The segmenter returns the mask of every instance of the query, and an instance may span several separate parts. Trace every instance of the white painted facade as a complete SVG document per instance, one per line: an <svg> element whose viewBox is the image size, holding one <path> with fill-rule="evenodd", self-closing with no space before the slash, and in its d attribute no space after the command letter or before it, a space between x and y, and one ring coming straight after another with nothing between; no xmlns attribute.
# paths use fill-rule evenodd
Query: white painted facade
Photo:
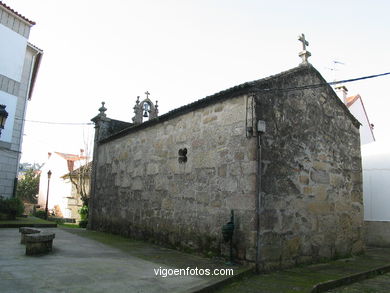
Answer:
<svg viewBox="0 0 390 293"><path fill-rule="evenodd" d="M1 40L7 40L6 42L2 42L2 46L0 46L0 74L4 75L14 80L19 82L21 81L22 73L24 62L24 57L26 52L27 44L27 39L23 36L20 35L9 28L2 25L0 27L0 34Z"/></svg>
<svg viewBox="0 0 390 293"><path fill-rule="evenodd" d="M355 101L348 107L349 110L360 123L361 123L360 132L361 145L364 145L375 141L374 134L373 136L372 128L369 122L367 114L365 110L364 105L362 99L358 94Z"/></svg>
<svg viewBox="0 0 390 293"><path fill-rule="evenodd" d="M48 172L51 171L51 176L49 188L48 205L48 210L55 210L55 206L58 206L57 210L60 210L61 214L55 216L67 218L79 218L79 215L73 214L71 208L69 208L69 200L72 196L72 183L68 178L64 178L65 175L86 163L86 157L77 155L64 154L55 152L49 154L49 156L41 170L38 199L38 205L45 210L48 188ZM73 167L69 167L68 159L73 162Z"/></svg>
<svg viewBox="0 0 390 293"><path fill-rule="evenodd" d="M366 221L390 221L390 152L379 154L362 156L363 170L363 183L364 205L364 217Z"/></svg>
<svg viewBox="0 0 390 293"><path fill-rule="evenodd" d="M54 209L54 206L57 205L60 207L62 213L65 213L67 201L67 198L71 193L72 184L69 182L64 181L61 177L69 172L66 160L54 152L48 159L45 163L41 170L40 182L39 187L38 203L41 207L45 208L46 204L47 193L48 187L48 171L50 170L52 173L50 181L49 192L48 209L50 210ZM65 217L69 216L63 214L64 218Z"/></svg>
<svg viewBox="0 0 390 293"><path fill-rule="evenodd" d="M347 90L345 86L341 86L335 89L340 98L347 106L349 110L361 124L360 131L360 136L362 148L363 189L363 200L365 228L364 232L366 245L373 246L390 247L390 151L384 152L385 147L376 141L373 132L373 126L371 125L361 96L359 95L347 97Z"/></svg>
<svg viewBox="0 0 390 293"><path fill-rule="evenodd" d="M0 3L0 39L1 43L0 50L0 104L5 105L8 116L5 127L2 131L0 138L0 196L10 197L14 194L21 149L22 139L27 102L31 97L32 91L43 52L28 42L29 32L34 23L16 12L1 2Z"/></svg>

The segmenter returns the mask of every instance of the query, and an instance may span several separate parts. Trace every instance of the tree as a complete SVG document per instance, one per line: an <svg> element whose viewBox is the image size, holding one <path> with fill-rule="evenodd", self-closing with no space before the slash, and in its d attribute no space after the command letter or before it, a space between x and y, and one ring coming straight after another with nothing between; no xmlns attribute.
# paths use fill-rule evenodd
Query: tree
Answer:
<svg viewBox="0 0 390 293"><path fill-rule="evenodd" d="M25 202L32 203L37 203L37 195L39 191L39 180L40 176L37 171L32 168L29 168L25 173L23 177L18 181L17 188L17 192L16 194L18 198Z"/></svg>
<svg viewBox="0 0 390 293"><path fill-rule="evenodd" d="M79 168L68 173L69 179L76 190L76 194L81 197L80 198L83 203L83 207L85 206L87 219L88 217L88 205L90 193L90 182L91 176L92 162L90 161L91 157L90 151L92 147L93 142L90 131L83 131L83 135L84 149L80 149L80 155Z"/></svg>
<svg viewBox="0 0 390 293"><path fill-rule="evenodd" d="M93 163L89 162L75 170L67 174L67 175L72 183L76 190L77 195L79 195L83 203L83 206L88 206L89 195L90 191L90 184L91 170L92 164ZM87 161L88 157L86 157Z"/></svg>

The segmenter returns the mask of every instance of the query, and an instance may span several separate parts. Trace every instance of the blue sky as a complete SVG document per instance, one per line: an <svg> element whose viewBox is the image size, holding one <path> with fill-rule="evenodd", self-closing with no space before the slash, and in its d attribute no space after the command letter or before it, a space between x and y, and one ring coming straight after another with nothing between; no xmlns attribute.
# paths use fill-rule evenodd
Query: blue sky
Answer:
<svg viewBox="0 0 390 293"><path fill-rule="evenodd" d="M358 77L390 71L390 38L389 1L260 1L192 0L95 1L23 0L9 0L4 2L28 18L38 23L31 30L30 41L45 51L32 100L27 111L27 120L62 122L87 122L96 115L101 101L105 100L108 117L129 121L133 116L132 108L137 96L143 96L146 90L150 91L152 100L158 99L161 114L188 103L241 83L266 77L297 66L300 62L298 55L302 45L297 41L298 34L305 33L310 44L308 49L312 54L310 61L328 81ZM92 140L93 126L63 126L26 122L22 161L43 162L48 151L75 153L85 145L84 140ZM347 84L350 95L361 94L371 121L375 125L376 145L389 145L390 141L387 134L389 101L388 86L390 80L388 76L370 80ZM346 64L336 66L337 71L330 70L335 59Z"/></svg>

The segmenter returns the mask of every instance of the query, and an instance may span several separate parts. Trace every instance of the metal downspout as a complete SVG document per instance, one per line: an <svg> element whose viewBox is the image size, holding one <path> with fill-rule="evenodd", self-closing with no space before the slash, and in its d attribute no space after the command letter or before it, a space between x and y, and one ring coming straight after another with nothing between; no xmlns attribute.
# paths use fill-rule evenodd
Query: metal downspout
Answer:
<svg viewBox="0 0 390 293"><path fill-rule="evenodd" d="M256 185L256 239L256 265L255 270L256 268L256 273L260 273L260 222L261 200L261 178L262 172L261 159L262 155L261 148L261 132L257 131L256 142L257 140L257 164Z"/></svg>

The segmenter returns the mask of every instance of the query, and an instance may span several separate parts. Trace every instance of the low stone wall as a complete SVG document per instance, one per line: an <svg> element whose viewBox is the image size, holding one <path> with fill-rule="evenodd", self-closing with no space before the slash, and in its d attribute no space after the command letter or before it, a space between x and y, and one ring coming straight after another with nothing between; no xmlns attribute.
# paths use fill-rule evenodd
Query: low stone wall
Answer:
<svg viewBox="0 0 390 293"><path fill-rule="evenodd" d="M382 247L390 247L390 221L366 221L364 222L365 234L365 242L367 246Z"/></svg>

